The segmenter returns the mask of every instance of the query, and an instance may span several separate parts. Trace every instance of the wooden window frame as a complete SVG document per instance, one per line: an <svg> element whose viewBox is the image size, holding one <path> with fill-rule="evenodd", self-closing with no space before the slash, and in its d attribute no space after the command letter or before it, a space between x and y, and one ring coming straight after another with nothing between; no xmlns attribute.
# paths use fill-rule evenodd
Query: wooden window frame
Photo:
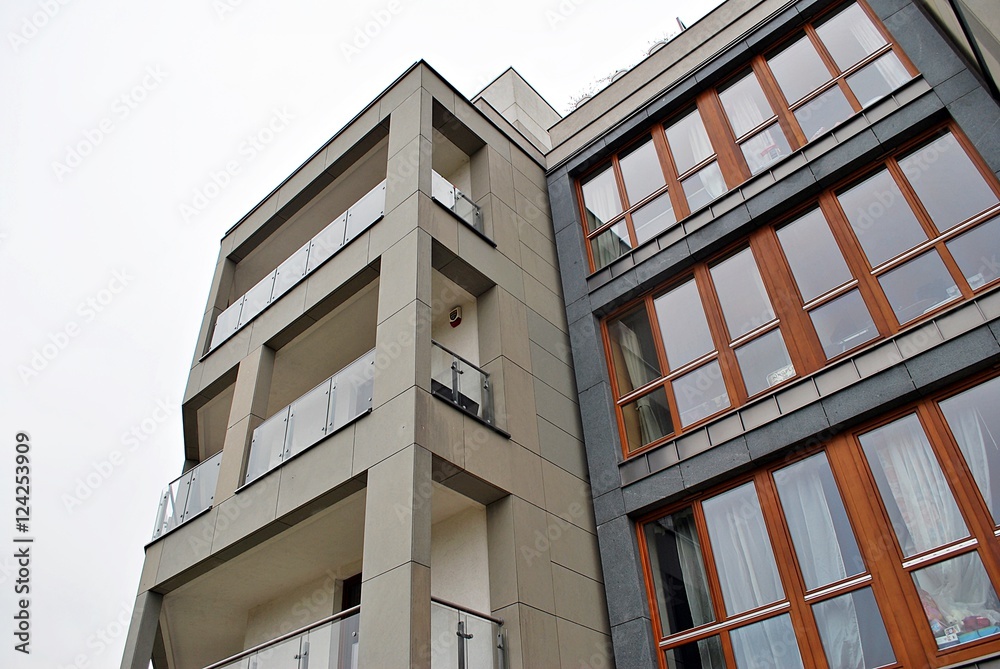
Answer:
<svg viewBox="0 0 1000 669"><path fill-rule="evenodd" d="M674 212L675 222L656 233L661 234L693 214L680 181L694 174L713 160L717 161L728 192L753 177L737 139L747 139L765 127L777 122L793 153L809 143L793 113L835 86L840 87L855 113L843 122L864 110L846 82L847 78L889 52L894 53L912 79L919 73L864 0L854 0L834 7L793 32L767 54L755 56L735 74L716 86L701 92L678 113L674 113L609 158L589 169L575 181L577 205L582 216L587 258L592 273L614 262L598 266L593 252L592 241L618 224L625 223L632 251L638 246L631 214L667 191ZM851 4L858 4L887 43L846 70L841 71L818 36L814 28ZM776 54L803 35L808 37L829 71L830 79L790 107L767 64L767 57ZM751 71L757 79L775 115L740 137L736 137L721 102L719 92ZM637 203L629 203L618 160L648 139L652 139L667 184ZM697 110L708 133L715 154L679 175L664 130L693 110ZM610 165L614 176L623 208L622 212L592 232L588 228L582 185Z"/></svg>
<svg viewBox="0 0 1000 669"><path fill-rule="evenodd" d="M616 406L616 415L624 457L629 458L707 423L759 397L775 392L783 385L857 353L1000 285L1000 276L973 289L945 244L966 232L1000 216L1000 185L967 139L951 121L907 143L877 163L832 186L782 219L763 225L714 256L602 318L602 332ZM899 160L947 133L952 134L997 198L997 203L940 234L899 166ZM885 169L889 171L928 239L872 268L837 198L837 194ZM853 279L805 302L777 236L778 230L816 208L821 212ZM711 275L711 268L747 247L751 250L774 313L773 320L731 340ZM959 289L958 296L900 324L878 280L881 275L928 251L936 251ZM673 370L669 368L654 300L690 280L695 280L715 349L710 352ZM661 376L622 395L616 374L608 324L643 303L655 344ZM877 331L876 336L827 358L809 313L857 288ZM795 375L753 395L747 393L735 353L736 349L776 328L780 329ZM683 427L671 383L708 362L718 359L730 404L712 414ZM623 407L659 387L663 387L673 422L673 432L630 450L622 412Z"/></svg>
<svg viewBox="0 0 1000 669"><path fill-rule="evenodd" d="M1000 633L949 648L938 650L910 573L970 552L978 554L995 590L1000 594L1000 522L995 523L939 405L942 401L997 377L996 370L966 380L960 385L900 408L847 432L835 435L816 446L793 450L781 460L733 478L706 491L636 519L636 534L660 668L666 669L666 650L719 634L728 667L735 666L729 632L738 627L788 612L805 667L827 667L817 624L811 611L812 604L871 587L897 662L887 667L941 667L981 658L1000 651ZM910 415L917 416L969 531L967 537L907 558L903 556L860 443L860 436ZM773 477L778 470L824 452L864 563L864 572L818 588L807 590ZM727 616L702 504L714 496L737 488L752 481L758 498L785 598L742 613ZM646 524L690 507L695 521L709 593L716 620L664 636L645 532Z"/></svg>

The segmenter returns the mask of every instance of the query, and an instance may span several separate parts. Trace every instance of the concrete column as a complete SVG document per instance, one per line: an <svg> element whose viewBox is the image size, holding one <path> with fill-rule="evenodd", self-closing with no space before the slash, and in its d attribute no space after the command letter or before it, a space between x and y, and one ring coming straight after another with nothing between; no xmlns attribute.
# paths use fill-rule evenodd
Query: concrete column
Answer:
<svg viewBox="0 0 1000 669"><path fill-rule="evenodd" d="M249 448L253 430L266 419L267 403L274 362L274 350L262 345L240 362L224 446L214 503L216 506L233 495L235 490L243 484L242 469Z"/></svg>
<svg viewBox="0 0 1000 669"><path fill-rule="evenodd" d="M163 596L157 592L147 591L137 595L126 639L121 669L148 669L154 646Z"/></svg>
<svg viewBox="0 0 1000 669"><path fill-rule="evenodd" d="M432 457L428 451L417 445L411 445L374 465L368 471L362 581L362 595L359 640L360 666L387 669L430 669L430 557L431 553Z"/></svg>

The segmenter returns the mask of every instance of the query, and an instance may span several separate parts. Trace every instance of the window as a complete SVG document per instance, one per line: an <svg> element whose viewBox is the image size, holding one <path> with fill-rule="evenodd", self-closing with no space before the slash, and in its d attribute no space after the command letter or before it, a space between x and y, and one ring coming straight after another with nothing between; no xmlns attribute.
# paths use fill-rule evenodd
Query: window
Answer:
<svg viewBox="0 0 1000 669"><path fill-rule="evenodd" d="M1000 189L964 147L964 139L948 127L874 167L866 173L828 191L787 220L761 228L721 256L694 267L691 273L608 316L605 330L626 456L658 443L735 406L739 406L791 378L815 371L837 358L970 297L1000 279ZM710 158L694 157L689 161L702 168Z"/></svg>
<svg viewBox="0 0 1000 669"><path fill-rule="evenodd" d="M770 467L639 523L639 537L662 667L831 667L942 666L1000 650L1000 555L995 517L1000 457L994 434L1000 434L1000 420L990 410L1000 399L1000 377L938 401L928 401L826 444L823 448Z"/></svg>
<svg viewBox="0 0 1000 669"><path fill-rule="evenodd" d="M808 25L770 57L754 57L749 68L716 90L711 89L699 94L691 107L668 120L582 180L580 194L592 267L597 270L651 239L752 176L759 173L910 80L913 70L861 4L852 3L814 25Z"/></svg>

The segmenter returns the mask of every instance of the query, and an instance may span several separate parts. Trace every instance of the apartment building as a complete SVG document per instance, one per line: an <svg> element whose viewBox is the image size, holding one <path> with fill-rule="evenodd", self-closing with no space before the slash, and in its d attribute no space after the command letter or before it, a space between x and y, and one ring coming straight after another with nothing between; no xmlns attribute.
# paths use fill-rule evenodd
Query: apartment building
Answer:
<svg viewBox="0 0 1000 669"><path fill-rule="evenodd" d="M224 236L183 403L184 475L166 484L150 539L122 665L131 669L180 669L406 667L578 667L595 655L610 656L609 626L552 228L545 192L545 131L559 116L513 72L507 72L482 93L477 108L422 61L411 67Z"/></svg>
<svg viewBox="0 0 1000 669"><path fill-rule="evenodd" d="M1000 470L1000 292L1000 114L995 97L996 4L969 1L853 0L730 0L549 128L548 185L589 465L614 650L617 667L1000 667L1000 495L993 479Z"/></svg>

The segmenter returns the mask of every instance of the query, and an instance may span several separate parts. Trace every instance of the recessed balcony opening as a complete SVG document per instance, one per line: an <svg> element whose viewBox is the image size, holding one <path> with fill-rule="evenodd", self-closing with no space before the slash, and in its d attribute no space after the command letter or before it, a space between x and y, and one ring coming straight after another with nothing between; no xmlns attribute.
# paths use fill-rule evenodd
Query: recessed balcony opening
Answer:
<svg viewBox="0 0 1000 669"><path fill-rule="evenodd" d="M373 386L373 367L378 301L378 278L351 296L303 333L276 352L267 405L267 419L254 430L244 480L248 484L342 428L371 409Z"/></svg>
<svg viewBox="0 0 1000 669"><path fill-rule="evenodd" d="M301 655L304 641L311 657L309 667L356 667L357 644L357 614L315 628L306 634L293 636L242 658L233 657L325 619L357 603L356 575L361 574L364 536L365 490L360 491L165 595L160 620L161 631L169 643L168 666L199 669L233 658L219 665L228 668L296 666L295 655Z"/></svg>
<svg viewBox="0 0 1000 669"><path fill-rule="evenodd" d="M432 177L432 198L478 232L485 235L490 235L485 229L480 200L488 193L488 158L484 143L473 132L435 101L433 109Z"/></svg>
<svg viewBox="0 0 1000 669"><path fill-rule="evenodd" d="M279 215L266 224L229 257L231 274L219 296L217 306L221 311L216 320L208 350L214 349L257 316L384 216L388 143L386 131L380 126L317 178L281 210L283 214L301 201L301 207L284 222Z"/></svg>
<svg viewBox="0 0 1000 669"><path fill-rule="evenodd" d="M195 411L198 455L198 460L204 460L220 452L223 448L235 390L235 381Z"/></svg>

